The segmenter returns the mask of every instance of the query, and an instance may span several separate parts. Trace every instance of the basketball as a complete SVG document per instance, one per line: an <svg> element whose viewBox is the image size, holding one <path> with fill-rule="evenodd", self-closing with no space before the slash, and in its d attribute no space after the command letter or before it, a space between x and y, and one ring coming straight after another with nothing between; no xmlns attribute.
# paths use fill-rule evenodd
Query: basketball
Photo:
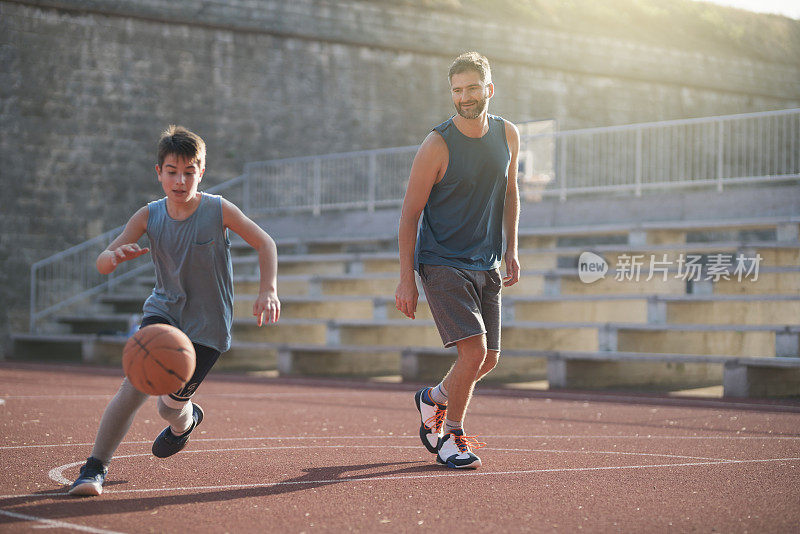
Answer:
<svg viewBox="0 0 800 534"><path fill-rule="evenodd" d="M195 369L195 353L192 343L184 333L175 327L164 324L153 324L141 328L130 338L124 347L122 361L124 373L135 388L149 395L162 395L177 392L190 379Z"/></svg>

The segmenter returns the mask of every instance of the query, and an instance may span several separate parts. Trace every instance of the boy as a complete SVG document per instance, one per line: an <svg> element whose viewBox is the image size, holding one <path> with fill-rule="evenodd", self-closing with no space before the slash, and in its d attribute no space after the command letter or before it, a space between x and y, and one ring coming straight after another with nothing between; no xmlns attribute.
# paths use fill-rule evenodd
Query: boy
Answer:
<svg viewBox="0 0 800 534"><path fill-rule="evenodd" d="M131 217L122 233L97 258L97 269L102 274L110 274L120 263L150 252L156 271L156 285L143 306L142 327L157 323L165 323L180 328L192 340L196 354L196 370L185 386L174 394L159 396L158 412L169 424L154 441L152 451L156 457L167 458L183 449L191 433L203 420L203 410L191 401L196 389L221 354L230 348L233 296L232 267L228 230L234 231L259 253L260 289L253 310L258 326L277 321L281 312L277 293L277 248L272 238L230 202L219 196L197 192L205 169L205 143L199 136L182 127L172 125L161 134L158 145L156 174L166 196L141 208ZM136 413L149 396L134 389L126 377L119 390L104 412L91 455L68 492L72 495L92 496L101 494L109 462L129 429ZM140 248L136 242L147 232L151 248Z"/></svg>

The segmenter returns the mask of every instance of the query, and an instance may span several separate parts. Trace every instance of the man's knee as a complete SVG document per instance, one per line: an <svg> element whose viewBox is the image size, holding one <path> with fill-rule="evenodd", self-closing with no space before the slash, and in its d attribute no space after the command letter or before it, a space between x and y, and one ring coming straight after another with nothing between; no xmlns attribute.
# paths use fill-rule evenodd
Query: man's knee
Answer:
<svg viewBox="0 0 800 534"><path fill-rule="evenodd" d="M487 351L481 370L484 373L491 371L497 364L499 359L499 351Z"/></svg>
<svg viewBox="0 0 800 534"><path fill-rule="evenodd" d="M458 359L464 365L471 369L474 369L476 373L481 369L487 356L487 351L485 342L481 336L476 336L462 341L458 343Z"/></svg>

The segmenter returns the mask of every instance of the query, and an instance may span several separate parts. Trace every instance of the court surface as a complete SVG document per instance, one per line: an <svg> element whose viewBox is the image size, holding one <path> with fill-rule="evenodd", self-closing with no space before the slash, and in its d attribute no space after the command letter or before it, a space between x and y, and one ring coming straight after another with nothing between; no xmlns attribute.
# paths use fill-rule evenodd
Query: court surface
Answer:
<svg viewBox="0 0 800 534"><path fill-rule="evenodd" d="M157 414L154 398L143 407L111 465L103 496L77 499L63 493L91 449L101 413L120 383L121 370L49 365L0 363L0 532L331 532L335 531L426 532L454 529L476 532L649 532L672 531L735 532L796 532L800 523L800 404L686 399L585 393L507 392L486 388L476 391L466 425L468 434L478 434L487 446L477 451L485 464L478 471L454 471L437 465L418 440L418 415L413 403L414 385L360 383L343 381L275 379L218 374L208 378L195 397L206 413L185 451L163 461L149 454L151 442L164 426Z"/></svg>

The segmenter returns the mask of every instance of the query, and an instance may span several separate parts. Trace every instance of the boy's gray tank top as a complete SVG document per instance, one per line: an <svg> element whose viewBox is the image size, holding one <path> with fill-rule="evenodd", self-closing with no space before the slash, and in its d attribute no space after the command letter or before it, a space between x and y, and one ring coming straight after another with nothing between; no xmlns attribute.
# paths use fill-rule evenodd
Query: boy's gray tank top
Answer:
<svg viewBox="0 0 800 534"><path fill-rule="evenodd" d="M417 240L415 266L420 264L445 265L471 270L493 270L501 264L503 215L510 154L505 132L505 121L500 117L488 115L488 132L481 138L470 138L459 131L451 118L432 129L443 137L449 152L447 169L441 180L433 186L424 210Z"/></svg>
<svg viewBox="0 0 800 534"><path fill-rule="evenodd" d="M201 201L195 212L185 220L179 221L170 217L167 211L165 198L147 204L149 212L146 232L150 242L150 253L155 267L156 284L151 294L144 303L143 312L145 316L152 315L162 316L184 332L192 342L223 352L229 350L231 338L233 287L233 274L229 240L223 221L221 196L201 193Z"/></svg>

